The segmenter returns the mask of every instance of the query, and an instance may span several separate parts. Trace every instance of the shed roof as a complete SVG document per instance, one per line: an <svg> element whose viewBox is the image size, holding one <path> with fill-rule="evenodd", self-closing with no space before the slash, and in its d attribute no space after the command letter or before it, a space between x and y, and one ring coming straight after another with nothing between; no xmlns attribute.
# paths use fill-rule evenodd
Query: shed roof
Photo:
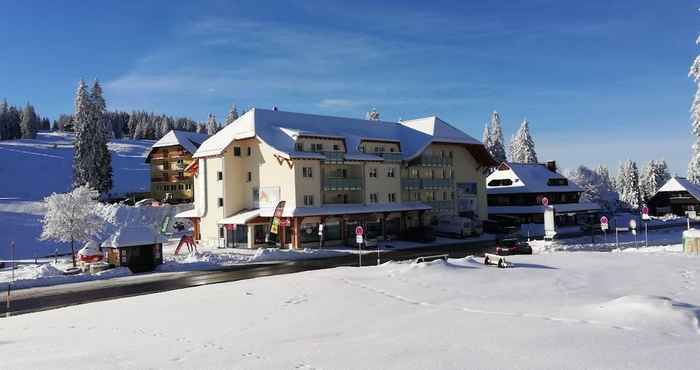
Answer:
<svg viewBox="0 0 700 370"><path fill-rule="evenodd" d="M492 174L487 177L487 190L488 194L507 194L532 193L580 192L584 190L572 181L567 180L568 185L560 186L555 186L547 184L550 179L567 179L563 175L552 171L543 164L538 163L534 164L514 163L509 163L503 162ZM500 179L511 179L512 185L494 186L488 186L489 182Z"/></svg>
<svg viewBox="0 0 700 370"><path fill-rule="evenodd" d="M659 193L664 192L686 191L697 200L700 201L700 186L697 185L691 182L687 179L682 177L674 177L669 180L659 189L655 195Z"/></svg>

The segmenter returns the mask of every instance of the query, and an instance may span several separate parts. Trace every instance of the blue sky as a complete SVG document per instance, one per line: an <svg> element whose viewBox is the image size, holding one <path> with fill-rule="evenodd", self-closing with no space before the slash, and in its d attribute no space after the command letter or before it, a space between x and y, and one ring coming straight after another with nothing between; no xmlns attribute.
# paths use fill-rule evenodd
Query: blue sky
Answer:
<svg viewBox="0 0 700 370"><path fill-rule="evenodd" d="M308 1L101 1L98 6L84 1L61 2L4 0L0 32L0 96L17 105L30 100L41 114L53 117L71 110L77 80L99 78L104 84L109 109L142 109L204 120L210 111L222 120L229 105L267 107L275 105L285 110L358 117L375 105L385 120L396 120L436 114L479 139L492 110L502 113L507 140L525 116L530 122L540 159L556 159L566 168L581 164L593 166L603 162L616 171L619 161L628 158L641 162L665 157L674 173L684 174L690 154L689 107L695 87L687 77L687 69L699 49L694 45L700 19L697 1L626 0L556 1L531 0L520 2L492 1Z"/></svg>

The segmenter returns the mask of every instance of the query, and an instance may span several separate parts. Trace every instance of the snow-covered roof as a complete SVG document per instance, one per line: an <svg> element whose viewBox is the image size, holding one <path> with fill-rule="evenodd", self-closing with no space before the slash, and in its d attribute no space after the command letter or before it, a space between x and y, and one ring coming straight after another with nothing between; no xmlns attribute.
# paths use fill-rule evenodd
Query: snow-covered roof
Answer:
<svg viewBox="0 0 700 370"><path fill-rule="evenodd" d="M491 174L487 178L487 194L494 194L542 193L575 192L582 192L583 189L557 172L553 172L544 164L536 164L508 163L504 162ZM567 185L552 185L548 184L550 179L567 179ZM511 185L488 185L493 180L511 180Z"/></svg>
<svg viewBox="0 0 700 370"><path fill-rule="evenodd" d="M206 134L176 130L172 130L153 144L147 156L149 158L151 151L155 148L166 147L179 145L183 147L183 149L192 154L196 152L198 147L210 137Z"/></svg>
<svg viewBox="0 0 700 370"><path fill-rule="evenodd" d="M158 243L163 243L163 237L150 228L145 226L127 226L129 227L124 227L118 230L109 238L102 243L102 247L109 248L119 248L133 246L146 245Z"/></svg>
<svg viewBox="0 0 700 370"><path fill-rule="evenodd" d="M433 142L464 144L480 162L491 165L492 161L481 142L436 117L432 117L400 122L375 121L358 119L261 109L250 110L203 143L195 153L194 157L202 157L220 155L233 141L255 137L272 147L283 155L291 157L299 157L307 153L295 151L295 140L301 136L311 136L344 139L348 154L360 161L366 154L359 151L359 145L364 140L383 140L400 143L403 156L410 159L420 154L426 146ZM372 155L371 160L383 160Z"/></svg>
<svg viewBox="0 0 700 370"><path fill-rule="evenodd" d="M244 225L249 221L259 216L261 211L258 208L253 210L244 210L225 218L218 221L218 224L229 224Z"/></svg>
<svg viewBox="0 0 700 370"><path fill-rule="evenodd" d="M700 200L700 186L694 184L687 179L682 177L674 177L669 180L658 190L656 194L663 192L669 192L686 191L692 196L698 200Z"/></svg>
<svg viewBox="0 0 700 370"><path fill-rule="evenodd" d="M530 206L488 206L488 215L509 214L531 214L544 213L544 206L540 205L534 205ZM593 203L568 203L566 204L557 204L553 205L555 213L562 213L585 212L600 210L600 205Z"/></svg>
<svg viewBox="0 0 700 370"><path fill-rule="evenodd" d="M420 210L430 210L432 207L420 202L405 202L401 203L391 203L361 204L349 204L325 205L322 207L307 207L285 208L282 215L284 217L321 216L325 215L352 214L380 213L387 212L415 211ZM272 217L274 212L274 208L268 209L261 209L260 216L265 217Z"/></svg>

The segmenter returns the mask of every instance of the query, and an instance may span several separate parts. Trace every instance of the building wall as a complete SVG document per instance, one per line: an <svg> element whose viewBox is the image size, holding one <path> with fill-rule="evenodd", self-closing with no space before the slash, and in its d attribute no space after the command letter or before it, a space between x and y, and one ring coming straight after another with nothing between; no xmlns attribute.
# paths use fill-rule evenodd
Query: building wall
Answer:
<svg viewBox="0 0 700 370"><path fill-rule="evenodd" d="M294 160L294 173L295 189L298 189L295 195L295 202L298 207L302 207L306 206L311 207L318 207L322 205L322 195L321 186L323 174L321 170L321 164L319 160ZM313 205L304 205L304 196L313 196ZM311 171L311 177L303 177L304 168L309 168Z"/></svg>
<svg viewBox="0 0 700 370"><path fill-rule="evenodd" d="M217 180L217 172L222 171L224 162L223 157L200 158L198 177L200 181L195 181L195 193L202 193L202 203L206 203L201 209L198 203L197 208L203 215L200 220L200 225L201 241L206 244L211 245L217 243L219 236L219 230L217 222L224 217L224 208L219 206L218 199L223 197L224 192L223 181ZM199 189L206 184L206 191Z"/></svg>
<svg viewBox="0 0 700 370"><path fill-rule="evenodd" d="M364 195L365 203L371 203L371 199L370 194L377 194L377 203L389 203L389 194L395 193L396 203L402 202L401 189L401 170L399 162L367 162L364 167ZM377 177L371 177L370 174L374 168L377 173ZM388 173L391 168L394 172L394 177L389 177Z"/></svg>

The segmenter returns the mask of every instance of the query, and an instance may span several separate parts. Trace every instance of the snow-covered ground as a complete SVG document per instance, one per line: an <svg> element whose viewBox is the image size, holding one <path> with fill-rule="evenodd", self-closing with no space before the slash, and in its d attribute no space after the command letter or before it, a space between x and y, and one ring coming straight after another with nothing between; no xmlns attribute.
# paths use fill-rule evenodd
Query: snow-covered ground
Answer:
<svg viewBox="0 0 700 370"><path fill-rule="evenodd" d="M70 190L72 178L73 135L69 133L52 133L40 132L36 140L22 140L0 141L0 190L0 255L0 259L10 258L10 241L16 241L16 258L30 258L52 254L57 247L61 254L69 250L69 246L63 243L36 240L41 232L40 220L44 212L41 200L54 192L64 192ZM149 167L145 162L145 155L153 142L145 140L114 140L109 145L112 157L114 193L122 193L148 190L150 173Z"/></svg>
<svg viewBox="0 0 700 370"><path fill-rule="evenodd" d="M227 283L84 305L3 319L0 328L0 344L3 350L3 369L47 368L108 368L383 369L457 369L474 368L603 369L691 369L700 361L700 293L697 282L700 271L700 257L659 251L652 253L620 253L562 252L510 258L515 268L503 269L483 266L478 259L468 258L422 264L389 263L376 267L330 269Z"/></svg>
<svg viewBox="0 0 700 370"><path fill-rule="evenodd" d="M645 250L645 241L650 251L658 249L652 247L662 247L662 249L681 250L682 234L686 227L675 227L665 229L649 230L647 239L643 229L639 230L636 237L630 232L619 232L616 238L615 231L607 232L607 235L596 234L593 238L589 236L556 240L551 242L546 242L541 240L529 241L535 252L568 251L611 251L632 249Z"/></svg>

